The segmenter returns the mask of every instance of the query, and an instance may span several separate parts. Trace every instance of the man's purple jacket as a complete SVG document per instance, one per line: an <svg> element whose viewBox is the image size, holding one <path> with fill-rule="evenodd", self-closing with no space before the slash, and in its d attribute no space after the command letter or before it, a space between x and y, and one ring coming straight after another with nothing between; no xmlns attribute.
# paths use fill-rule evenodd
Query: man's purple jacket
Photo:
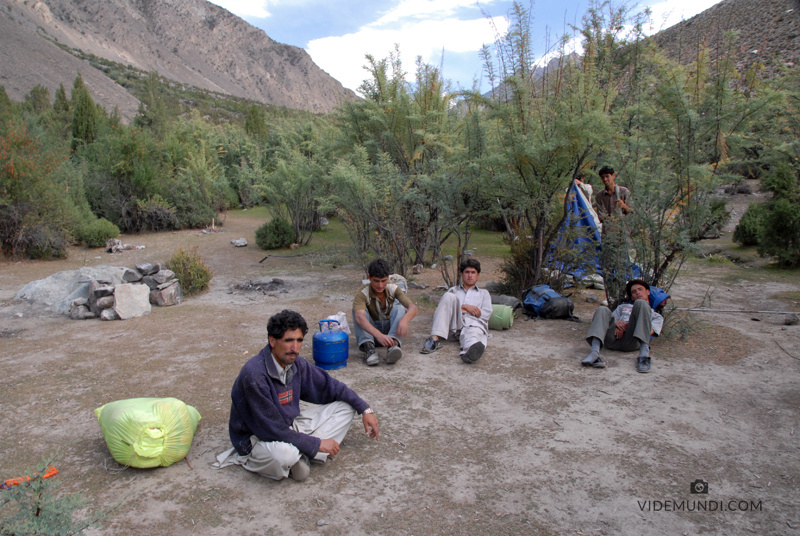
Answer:
<svg viewBox="0 0 800 536"><path fill-rule="evenodd" d="M244 365L233 385L231 394L232 402L229 424L229 433L233 446L240 455L248 455L252 449L250 437L254 435L261 441L282 441L296 446L300 452L312 458L319 452L320 438L294 431L290 426L300 412L299 400L321 405L339 401L347 402L360 414L370 406L343 383L331 377L326 371L308 363L303 357L298 356L287 372L286 378L287 386L281 383L276 365L271 355L271 347L268 345Z"/></svg>

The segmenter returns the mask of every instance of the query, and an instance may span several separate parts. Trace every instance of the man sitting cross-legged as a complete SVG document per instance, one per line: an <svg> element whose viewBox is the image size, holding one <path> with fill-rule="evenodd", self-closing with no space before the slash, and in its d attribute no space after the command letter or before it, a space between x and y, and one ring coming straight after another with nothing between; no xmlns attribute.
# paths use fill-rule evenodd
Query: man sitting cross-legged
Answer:
<svg viewBox="0 0 800 536"><path fill-rule="evenodd" d="M459 337L461 348L460 356L463 362L470 364L475 362L482 356L487 344L488 322L493 311L489 292L476 286L481 269L480 262L474 259L467 259L459 265L462 283L449 289L443 296L434 314L431 335L425 342L421 353L425 354L437 351L442 347L442 341L455 336Z"/></svg>
<svg viewBox="0 0 800 536"><path fill-rule="evenodd" d="M390 265L384 259L374 259L368 266L367 273L370 281L356 292L353 302L353 314L358 347L364 352L363 362L369 366L379 365L380 359L375 348L376 344L387 348L386 357L386 364L394 364L402 357L401 342L408 332L409 322L417 315L417 307L405 294L399 286L388 281L391 271Z"/></svg>
<svg viewBox="0 0 800 536"><path fill-rule="evenodd" d="M357 412L361 414L366 434L378 440L378 421L368 404L344 384L332 377L324 370L307 362L299 352L308 329L304 317L293 311L285 310L269 318L267 328L269 344L245 364L234 383L231 394L232 402L229 423L229 433L233 448L219 455L213 466L219 468L234 464L277 481L289 476L298 481L306 480L310 472L309 458L323 462L337 454ZM300 400L318 405L301 411L299 407Z"/></svg>
<svg viewBox="0 0 800 536"><path fill-rule="evenodd" d="M651 370L651 358L649 354L649 343L651 335L659 336L663 325L663 317L651 309L649 304L650 288L646 282L635 278L627 283L626 291L631 303L622 303L612 312L605 306L599 307L594 315L586 340L592 347L590 354L582 360L582 365L602 368L606 366L599 354L601 348L604 344L607 349L626 352L639 350L637 372L646 373Z"/></svg>

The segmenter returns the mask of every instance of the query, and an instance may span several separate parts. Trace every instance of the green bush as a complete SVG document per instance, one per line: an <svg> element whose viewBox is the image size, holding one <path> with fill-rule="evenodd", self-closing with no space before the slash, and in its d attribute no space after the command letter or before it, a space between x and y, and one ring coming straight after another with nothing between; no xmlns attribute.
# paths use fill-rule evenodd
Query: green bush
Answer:
<svg viewBox="0 0 800 536"><path fill-rule="evenodd" d="M173 207L159 195L155 194L146 201L136 199L137 230L142 230L161 231L174 229L178 221Z"/></svg>
<svg viewBox="0 0 800 536"><path fill-rule="evenodd" d="M759 245L763 226L762 223L764 215L764 207L759 203L751 203L734 230L733 240L745 246Z"/></svg>
<svg viewBox="0 0 800 536"><path fill-rule="evenodd" d="M197 247L186 250L179 248L173 256L168 260L167 267L174 272L181 285L182 290L185 295L191 295L199 293L208 288L210 281L213 276L213 272L200 255Z"/></svg>
<svg viewBox="0 0 800 536"><path fill-rule="evenodd" d="M107 241L112 238L116 238L120 233L119 227L104 218L100 218L92 222L83 226L79 229L77 238L91 248L104 247Z"/></svg>
<svg viewBox="0 0 800 536"><path fill-rule="evenodd" d="M800 202L788 199L780 198L772 201L762 219L763 232L759 246L759 253L776 257L782 267L789 268L800 266Z"/></svg>
<svg viewBox="0 0 800 536"><path fill-rule="evenodd" d="M266 250L285 248L291 245L295 239L295 232L291 225L282 219L276 218L258 228L255 234L256 242L259 248Z"/></svg>
<svg viewBox="0 0 800 536"><path fill-rule="evenodd" d="M61 257L65 255L69 236L74 223L69 199L50 177L67 156L62 152L45 148L42 142L28 134L27 129L10 127L9 131L0 138L0 251L10 257L25 256L35 258Z"/></svg>

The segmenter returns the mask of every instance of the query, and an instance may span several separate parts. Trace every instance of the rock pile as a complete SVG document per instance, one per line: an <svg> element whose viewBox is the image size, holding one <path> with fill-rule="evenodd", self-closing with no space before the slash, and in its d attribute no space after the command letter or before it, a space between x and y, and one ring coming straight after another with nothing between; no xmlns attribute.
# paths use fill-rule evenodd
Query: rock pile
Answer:
<svg viewBox="0 0 800 536"><path fill-rule="evenodd" d="M120 239L112 238L107 240L104 251L108 253L118 253L129 250L134 249L140 250L141 249L145 249L145 245L139 245L135 246L130 244L123 244Z"/></svg>
<svg viewBox="0 0 800 536"><path fill-rule="evenodd" d="M164 268L159 264L144 263L135 266L135 269L124 268L122 275L123 283L114 285L111 280L93 279L88 281L88 296L75 298L71 301L69 313L70 318L78 320L97 318L105 320L129 319L151 313L151 305L167 306L180 304L183 297L181 287L173 271Z"/></svg>

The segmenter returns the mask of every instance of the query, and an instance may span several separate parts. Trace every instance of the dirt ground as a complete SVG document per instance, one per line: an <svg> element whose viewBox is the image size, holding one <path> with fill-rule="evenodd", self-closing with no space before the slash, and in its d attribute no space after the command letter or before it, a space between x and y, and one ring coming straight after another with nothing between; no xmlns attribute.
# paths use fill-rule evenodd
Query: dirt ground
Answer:
<svg viewBox="0 0 800 536"><path fill-rule="evenodd" d="M636 354L602 352L610 366L604 370L582 368L579 360L589 352L584 336L595 305L585 302L592 290L575 294L576 313L585 323L517 320L510 331L493 331L485 356L473 366L462 364L452 343L433 355L419 355L434 309L421 289L409 292L421 310L405 343L405 355L396 365L365 368L352 341L348 367L332 372L371 404L380 420L380 442L369 441L356 419L337 458L323 466L314 465L307 482L271 481L238 468L212 469L213 456L229 447L227 428L231 386L242 364L265 344L267 317L285 308L296 309L313 325L326 315L348 310L362 274L357 268L321 266L311 257L257 261L265 254L253 247L256 220L231 213L222 232L206 236L195 231L124 237L147 248L114 255L75 248L64 261L0 263L0 403L4 432L0 437L0 479L14 477L59 448L60 492L79 492L92 499L91 510L123 501L90 535L221 535L625 534L800 534L800 326L783 326L783 315L708 314L689 318L691 329L682 336L653 342L653 372L636 374ZM98 264L125 266L167 259L177 246L197 246L216 272L209 292L173 308L156 308L145 317L121 322L73 321L11 299L24 284L62 270ZM109 453L92 410L115 399L174 396L197 408L202 416L188 459L165 469L119 471ZM774 279L727 263L693 260L671 292L678 307L696 306L711 288L711 305L718 308L799 311L800 275L775 273ZM285 294L230 293L234 283L280 276L291 285ZM481 282L497 279L499 259L485 259ZM707 480L708 494L690 494L690 482ZM415 280L439 285L440 274L429 270ZM244 235L252 245L235 249L229 241ZM310 334L304 353L310 357Z"/></svg>

